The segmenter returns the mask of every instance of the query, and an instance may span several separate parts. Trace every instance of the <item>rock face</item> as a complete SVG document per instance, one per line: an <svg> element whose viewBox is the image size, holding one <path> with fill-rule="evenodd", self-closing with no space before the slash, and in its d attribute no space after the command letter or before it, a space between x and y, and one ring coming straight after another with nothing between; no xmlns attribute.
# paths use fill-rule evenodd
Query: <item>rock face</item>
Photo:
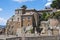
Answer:
<svg viewBox="0 0 60 40"><path fill-rule="evenodd" d="M60 33L60 23L58 19L51 18L53 19L49 19L48 21L43 21L41 22L41 26L43 29L44 30L40 33L43 35L59 35Z"/></svg>
<svg viewBox="0 0 60 40"><path fill-rule="evenodd" d="M50 19L50 25L53 26L58 26L59 24L59 23L58 19Z"/></svg>
<svg viewBox="0 0 60 40"><path fill-rule="evenodd" d="M50 20L50 24L48 25L52 28L51 29L53 35L57 35L60 34L59 31L60 33L60 23L58 19L53 19L55 18L51 19Z"/></svg>

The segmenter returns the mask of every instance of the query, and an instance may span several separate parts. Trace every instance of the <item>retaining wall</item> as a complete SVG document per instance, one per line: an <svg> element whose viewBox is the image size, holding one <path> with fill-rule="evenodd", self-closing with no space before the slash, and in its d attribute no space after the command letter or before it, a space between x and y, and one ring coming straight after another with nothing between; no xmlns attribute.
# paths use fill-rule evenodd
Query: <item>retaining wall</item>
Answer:
<svg viewBox="0 0 60 40"><path fill-rule="evenodd" d="M1 40L60 40L60 36L41 36L39 37L16 37L12 38L0 39Z"/></svg>

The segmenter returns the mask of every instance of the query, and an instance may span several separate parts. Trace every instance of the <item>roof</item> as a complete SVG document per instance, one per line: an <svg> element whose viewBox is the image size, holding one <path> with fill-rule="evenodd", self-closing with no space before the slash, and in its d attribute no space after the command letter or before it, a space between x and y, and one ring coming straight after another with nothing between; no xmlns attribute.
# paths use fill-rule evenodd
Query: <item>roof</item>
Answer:
<svg viewBox="0 0 60 40"><path fill-rule="evenodd" d="M32 11L37 12L41 12L52 11L54 9L47 9L39 10L37 11L36 9L32 8L30 9L25 9L27 12ZM16 9L16 10L20 10L24 8L18 8L20 9Z"/></svg>
<svg viewBox="0 0 60 40"><path fill-rule="evenodd" d="M24 13L26 14L22 14L25 15L33 15L33 13Z"/></svg>
<svg viewBox="0 0 60 40"><path fill-rule="evenodd" d="M46 9L42 10L37 11L39 12L43 12L52 11L54 9Z"/></svg>
<svg viewBox="0 0 60 40"><path fill-rule="evenodd" d="M26 11L36 11L36 10L32 8L30 9L26 9Z"/></svg>

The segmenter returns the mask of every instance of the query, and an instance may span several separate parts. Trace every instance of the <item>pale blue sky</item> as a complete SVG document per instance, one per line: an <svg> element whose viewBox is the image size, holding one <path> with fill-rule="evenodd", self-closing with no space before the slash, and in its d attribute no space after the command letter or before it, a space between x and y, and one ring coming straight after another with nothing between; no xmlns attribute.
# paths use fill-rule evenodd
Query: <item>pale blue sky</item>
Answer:
<svg viewBox="0 0 60 40"><path fill-rule="evenodd" d="M9 19L13 14L14 16L14 12L16 8L19 8L23 5L25 5L29 8L34 8L38 10L41 10L45 8L45 6L49 6L51 4L52 0L0 0L0 25L5 25L8 18Z"/></svg>

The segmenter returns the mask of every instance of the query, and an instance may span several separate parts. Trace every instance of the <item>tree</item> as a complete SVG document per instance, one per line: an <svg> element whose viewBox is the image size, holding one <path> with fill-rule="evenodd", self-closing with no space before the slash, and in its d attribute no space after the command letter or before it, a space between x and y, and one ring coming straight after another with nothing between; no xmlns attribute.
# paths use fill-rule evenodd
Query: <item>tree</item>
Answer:
<svg viewBox="0 0 60 40"><path fill-rule="evenodd" d="M60 15L60 11L56 12L55 12L50 15L50 18L54 18L59 19Z"/></svg>
<svg viewBox="0 0 60 40"><path fill-rule="evenodd" d="M60 0L54 0L51 5L52 8L55 8L60 9Z"/></svg>
<svg viewBox="0 0 60 40"><path fill-rule="evenodd" d="M22 8L26 9L27 7L28 6L24 5L20 8Z"/></svg>
<svg viewBox="0 0 60 40"><path fill-rule="evenodd" d="M45 20L46 14L46 12L44 12L41 17L42 17L42 20Z"/></svg>
<svg viewBox="0 0 60 40"><path fill-rule="evenodd" d="M55 17L58 19L60 19L59 16L60 18L60 11L56 12L55 13Z"/></svg>
<svg viewBox="0 0 60 40"><path fill-rule="evenodd" d="M48 20L49 16L50 18L50 13L46 12L45 11L42 15L41 21L42 20L46 20L44 21Z"/></svg>

